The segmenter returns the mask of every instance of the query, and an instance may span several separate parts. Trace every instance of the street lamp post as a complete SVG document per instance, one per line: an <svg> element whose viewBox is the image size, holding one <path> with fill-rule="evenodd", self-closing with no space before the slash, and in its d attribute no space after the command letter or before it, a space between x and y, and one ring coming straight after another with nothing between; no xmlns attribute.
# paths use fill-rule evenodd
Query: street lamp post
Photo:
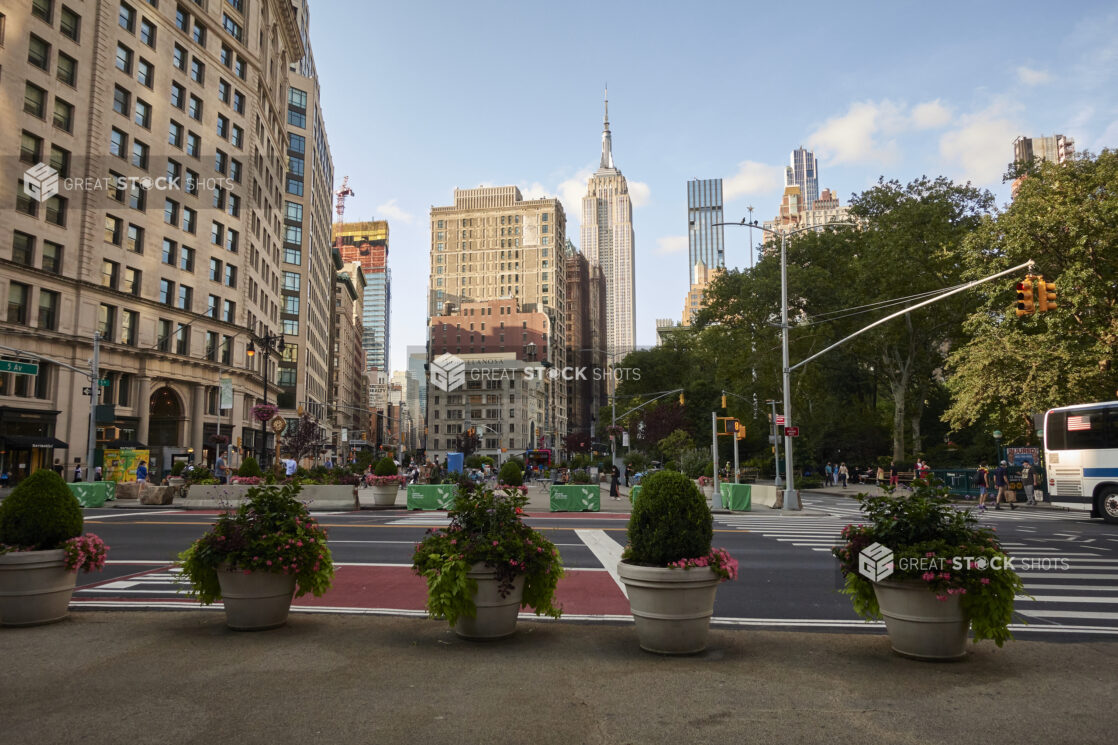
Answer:
<svg viewBox="0 0 1118 745"><path fill-rule="evenodd" d="M785 469L787 484L784 495L783 511L801 510L798 494L794 487L792 444L792 437L787 434L787 427L792 426L793 421L791 412L790 387L789 335L788 314L786 245L788 237L799 233L824 227L854 226L854 222L834 222L821 226L809 226L790 231L776 231L743 218L739 223L716 223L715 226L724 225L738 225L757 229L780 237L781 241L780 257L781 261L781 318L782 340L782 379L784 412L786 432L785 439Z"/></svg>
<svg viewBox="0 0 1118 745"><path fill-rule="evenodd" d="M257 336L256 341L260 343L264 357L262 369L263 389L263 405L268 406L268 393L269 375L268 360L275 344L275 351L282 354L285 348L284 334L273 334L269 333L263 336ZM267 465L266 432L266 422L261 418L260 425L261 442L260 450L262 466ZM251 359L257 353L252 339L250 339L246 352L247 356Z"/></svg>

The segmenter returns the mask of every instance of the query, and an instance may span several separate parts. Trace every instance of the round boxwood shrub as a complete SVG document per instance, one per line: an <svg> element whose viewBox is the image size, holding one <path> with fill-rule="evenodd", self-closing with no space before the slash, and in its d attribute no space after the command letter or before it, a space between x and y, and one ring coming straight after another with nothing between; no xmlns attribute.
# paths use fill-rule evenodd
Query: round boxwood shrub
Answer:
<svg viewBox="0 0 1118 745"><path fill-rule="evenodd" d="M513 460L508 460L501 468L498 475L498 483L502 485L519 486L523 485L523 476L522 471L517 461Z"/></svg>
<svg viewBox="0 0 1118 745"><path fill-rule="evenodd" d="M59 475L50 469L40 469L24 479L0 505L0 543L35 550L47 550L59 548L65 541L81 535L83 524L81 508L76 498Z"/></svg>
<svg viewBox="0 0 1118 745"><path fill-rule="evenodd" d="M250 456L244 459L237 472L237 475L243 477L253 477L262 478L264 475L256 459Z"/></svg>
<svg viewBox="0 0 1118 745"><path fill-rule="evenodd" d="M688 477L679 472L665 470L654 473L643 481L640 497L634 504L628 528L628 557L631 563L660 566L687 558L705 557L710 554L713 530L712 514L704 497Z"/></svg>
<svg viewBox="0 0 1118 745"><path fill-rule="evenodd" d="M590 474L585 470L579 469L571 472L570 482L571 484L582 485L591 484Z"/></svg>
<svg viewBox="0 0 1118 745"><path fill-rule="evenodd" d="M392 458L385 456L377 462L374 470L375 476L394 476L398 475L398 469Z"/></svg>

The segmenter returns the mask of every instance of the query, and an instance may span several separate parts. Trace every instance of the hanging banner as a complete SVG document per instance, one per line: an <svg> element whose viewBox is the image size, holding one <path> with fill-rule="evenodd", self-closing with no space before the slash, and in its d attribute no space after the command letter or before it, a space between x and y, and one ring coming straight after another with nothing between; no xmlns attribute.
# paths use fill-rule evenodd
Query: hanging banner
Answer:
<svg viewBox="0 0 1118 745"><path fill-rule="evenodd" d="M219 410L227 410L233 408L233 396L232 381L231 377L222 377L220 381L220 395Z"/></svg>

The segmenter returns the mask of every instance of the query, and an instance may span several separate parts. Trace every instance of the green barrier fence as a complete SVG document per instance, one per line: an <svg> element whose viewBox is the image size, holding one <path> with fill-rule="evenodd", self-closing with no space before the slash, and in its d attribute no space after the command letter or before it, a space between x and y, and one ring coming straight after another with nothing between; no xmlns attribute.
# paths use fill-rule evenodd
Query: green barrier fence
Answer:
<svg viewBox="0 0 1118 745"><path fill-rule="evenodd" d="M734 511L751 511L751 484L720 483L720 491L723 501L723 506L728 509Z"/></svg>
<svg viewBox="0 0 1118 745"><path fill-rule="evenodd" d="M457 486L453 484L438 484L434 485L408 485L407 490L407 510L448 510L453 509L457 493Z"/></svg>
<svg viewBox="0 0 1118 745"><path fill-rule="evenodd" d="M597 485L591 484L589 485L552 485L549 492L550 502L550 512L600 511L600 489Z"/></svg>
<svg viewBox="0 0 1118 745"><path fill-rule="evenodd" d="M98 482L79 482L66 484L83 507L102 507L106 501L115 499L115 483L108 481Z"/></svg>

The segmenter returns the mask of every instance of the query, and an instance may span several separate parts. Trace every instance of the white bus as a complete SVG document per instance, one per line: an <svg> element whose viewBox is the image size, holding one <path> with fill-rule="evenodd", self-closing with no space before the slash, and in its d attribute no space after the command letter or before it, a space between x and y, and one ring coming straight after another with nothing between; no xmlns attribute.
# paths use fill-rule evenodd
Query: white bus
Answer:
<svg viewBox="0 0 1118 745"><path fill-rule="evenodd" d="M1089 510L1092 517L1102 517L1108 522L1118 524L1118 401L1055 408L1046 413L1044 423L1044 442L1049 498L1054 505L1080 510Z"/></svg>

